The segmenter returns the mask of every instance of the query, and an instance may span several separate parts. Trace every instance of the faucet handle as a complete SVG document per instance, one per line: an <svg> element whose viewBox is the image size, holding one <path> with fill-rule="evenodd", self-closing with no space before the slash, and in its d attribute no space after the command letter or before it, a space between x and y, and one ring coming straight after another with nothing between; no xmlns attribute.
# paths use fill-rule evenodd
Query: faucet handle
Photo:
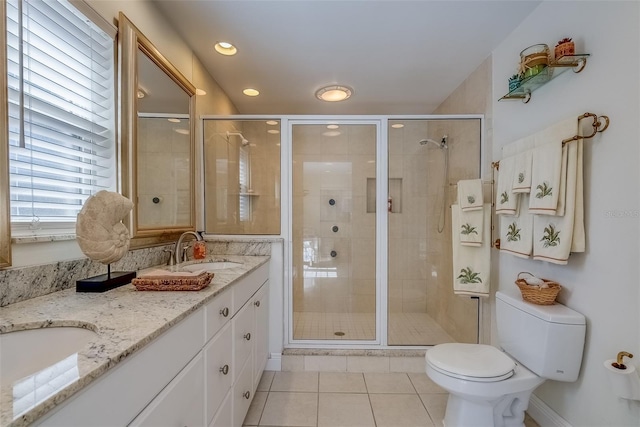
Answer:
<svg viewBox="0 0 640 427"><path fill-rule="evenodd" d="M181 250L182 250L181 255L182 253L181 260L183 262L184 262L188 261L188 257L187 252L190 247L190 245L187 245L183 246Z"/></svg>
<svg viewBox="0 0 640 427"><path fill-rule="evenodd" d="M167 248L163 249L163 252L168 253L169 253L169 257L166 264L167 266L171 266L175 265L175 259L173 251L174 250L169 248L168 250Z"/></svg>

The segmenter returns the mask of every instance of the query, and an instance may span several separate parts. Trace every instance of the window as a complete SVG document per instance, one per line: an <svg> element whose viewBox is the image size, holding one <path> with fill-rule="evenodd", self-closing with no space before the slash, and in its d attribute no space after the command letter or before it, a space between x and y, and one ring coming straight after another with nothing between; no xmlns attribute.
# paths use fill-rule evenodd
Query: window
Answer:
<svg viewBox="0 0 640 427"><path fill-rule="evenodd" d="M114 33L108 33L91 21L66 0L7 0L7 64L9 127L10 207L12 228L41 223L58 223L71 228L85 200L100 189L114 189L116 181L114 75Z"/></svg>
<svg viewBox="0 0 640 427"><path fill-rule="evenodd" d="M242 146L239 149L239 209L240 221L251 221L251 199L249 195L250 187L250 164L248 147Z"/></svg>

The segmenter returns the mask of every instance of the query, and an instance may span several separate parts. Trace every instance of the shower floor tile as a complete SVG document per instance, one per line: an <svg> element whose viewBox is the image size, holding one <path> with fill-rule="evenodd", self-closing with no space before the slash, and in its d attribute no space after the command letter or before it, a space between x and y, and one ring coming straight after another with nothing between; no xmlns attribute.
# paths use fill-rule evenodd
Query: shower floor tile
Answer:
<svg viewBox="0 0 640 427"><path fill-rule="evenodd" d="M294 339L299 340L375 340L375 313L338 313L316 312L294 312ZM440 327L431 316L425 313L392 313L389 319L389 332L388 345L432 345L456 341Z"/></svg>

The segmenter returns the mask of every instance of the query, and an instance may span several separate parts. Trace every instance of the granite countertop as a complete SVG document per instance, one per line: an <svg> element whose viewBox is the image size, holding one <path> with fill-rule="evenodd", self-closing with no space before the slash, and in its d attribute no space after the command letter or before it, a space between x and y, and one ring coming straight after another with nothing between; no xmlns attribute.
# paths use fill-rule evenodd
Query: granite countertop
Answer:
<svg viewBox="0 0 640 427"><path fill-rule="evenodd" d="M2 307L0 314L0 333L37 328L65 326L74 326L94 330L98 337L91 341L77 353L77 369L71 369L78 374L69 381L52 380L43 387L25 392L20 380L0 389L0 426L26 426L41 418L55 407L91 383L119 363L205 304L238 279L243 277L268 261L269 256L249 256L215 255L207 258L204 262L221 259L242 263L240 267L216 271L212 282L203 290L195 292L139 292L130 284L102 293L78 293L72 288Z"/></svg>

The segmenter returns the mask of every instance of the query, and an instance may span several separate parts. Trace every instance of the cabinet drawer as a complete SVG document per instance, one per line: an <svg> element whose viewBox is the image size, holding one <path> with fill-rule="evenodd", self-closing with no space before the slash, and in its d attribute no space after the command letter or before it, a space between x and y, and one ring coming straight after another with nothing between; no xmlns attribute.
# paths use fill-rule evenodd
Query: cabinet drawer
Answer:
<svg viewBox="0 0 640 427"><path fill-rule="evenodd" d="M250 358L245 364L233 388L233 426L242 426L250 405L253 398L252 375L252 365Z"/></svg>
<svg viewBox="0 0 640 427"><path fill-rule="evenodd" d="M232 331L231 324L227 324L213 340L206 345L204 352L205 359L206 383L206 398L207 422L210 422L216 412L233 384L233 377L232 348L231 344L232 336Z"/></svg>
<svg viewBox="0 0 640 427"><path fill-rule="evenodd" d="M232 403L233 401L231 392L229 392L217 412L214 418L209 425L209 427L231 427L233 424L233 412Z"/></svg>
<svg viewBox="0 0 640 427"><path fill-rule="evenodd" d="M261 266L255 271L240 280L237 284L233 285L233 289L235 308L236 312L246 301L248 301L251 297L269 277L269 262Z"/></svg>
<svg viewBox="0 0 640 427"><path fill-rule="evenodd" d="M231 289L227 289L206 305L206 342L210 340L232 317L234 312L233 303L233 294Z"/></svg>
<svg viewBox="0 0 640 427"><path fill-rule="evenodd" d="M243 307L234 318L232 322L233 336L233 363L234 381L238 381L238 376L247 359L251 354L255 339L254 326L254 314L253 305L248 303L243 306Z"/></svg>
<svg viewBox="0 0 640 427"><path fill-rule="evenodd" d="M204 398L203 394L204 382L204 358L200 352L165 388L133 421L129 426L148 426L152 427L169 426L193 426L204 425Z"/></svg>

